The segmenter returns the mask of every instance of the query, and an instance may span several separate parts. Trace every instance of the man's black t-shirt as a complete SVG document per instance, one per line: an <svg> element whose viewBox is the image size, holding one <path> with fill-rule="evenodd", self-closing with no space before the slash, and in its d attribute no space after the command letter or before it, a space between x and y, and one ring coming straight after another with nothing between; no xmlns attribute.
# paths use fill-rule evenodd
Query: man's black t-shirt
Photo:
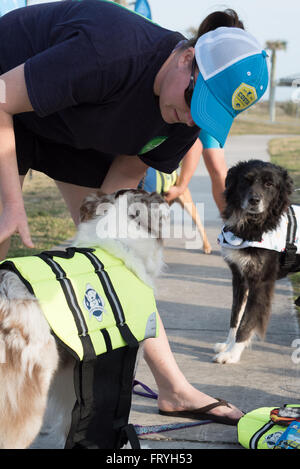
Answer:
<svg viewBox="0 0 300 469"><path fill-rule="evenodd" d="M123 154L134 155L138 154L145 163L164 172L170 172L177 168L180 161L200 133L197 127L190 128L182 124L166 124L161 117L158 100L153 91L154 79L160 68L182 36L178 33L165 29L134 13L113 3L99 0L85 0L81 2L66 1L37 5L15 10L0 19L0 67L3 73L25 62L25 79L29 96L34 112L19 114L23 124L38 136L79 149L92 149L104 153L114 155Z"/></svg>

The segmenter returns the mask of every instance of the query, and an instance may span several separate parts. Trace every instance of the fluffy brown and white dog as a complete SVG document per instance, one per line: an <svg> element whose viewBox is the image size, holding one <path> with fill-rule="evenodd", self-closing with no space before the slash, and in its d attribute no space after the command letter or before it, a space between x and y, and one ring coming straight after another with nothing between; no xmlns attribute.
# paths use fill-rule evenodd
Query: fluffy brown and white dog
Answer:
<svg viewBox="0 0 300 469"><path fill-rule="evenodd" d="M214 361L220 363L237 363L245 347L249 344L254 332L263 337L266 331L271 308L271 303L275 281L287 274L286 269L281 268L285 253L287 226L287 211L290 204L290 198L293 188L293 182L286 170L276 165L258 160L252 160L239 163L230 169L227 176L225 193L226 205L223 215L225 225L219 239L223 255L232 272L233 299L229 334L226 342L216 344ZM299 270L299 254L296 254L289 268L289 272ZM275 246L280 237L276 231L280 226L280 236L284 227L285 232L280 246ZM274 233L277 241L272 241ZM276 250L270 249L273 243Z"/></svg>
<svg viewBox="0 0 300 469"><path fill-rule="evenodd" d="M75 400L73 385L73 376L74 360L59 347L51 333L50 329L37 300L27 289L15 273L3 270L0 274L0 433L0 448L28 448L34 440L34 448L63 448L69 430L71 413ZM75 240L72 245L90 247L98 246L123 260L128 269L134 272L140 279L153 288L155 278L160 272L163 265L161 235L163 221L168 217L169 207L157 193L149 194L141 190L123 190L111 195L98 194L87 197L81 208L81 220ZM122 226L115 231L116 218ZM122 236L118 236L122 227ZM127 231L124 233L124 223Z"/></svg>

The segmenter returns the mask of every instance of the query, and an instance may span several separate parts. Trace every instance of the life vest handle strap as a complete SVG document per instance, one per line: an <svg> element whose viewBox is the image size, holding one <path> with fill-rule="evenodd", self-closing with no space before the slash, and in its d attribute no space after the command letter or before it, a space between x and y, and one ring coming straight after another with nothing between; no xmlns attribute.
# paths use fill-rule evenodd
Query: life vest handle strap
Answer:
<svg viewBox="0 0 300 469"><path fill-rule="evenodd" d="M281 253L280 262L280 270L281 274L288 274L291 270L296 260L297 246L294 244L295 242L297 227L297 221L293 207L289 206L287 211L288 225L287 230L285 251Z"/></svg>
<svg viewBox="0 0 300 469"><path fill-rule="evenodd" d="M36 255L40 257L42 255L49 258L57 257L66 259L70 259L74 256L76 252L85 254L86 253L90 252L91 253L95 251L95 249L93 248L84 248L76 247L70 246L72 247L67 247L66 250L54 250L44 251L39 254Z"/></svg>

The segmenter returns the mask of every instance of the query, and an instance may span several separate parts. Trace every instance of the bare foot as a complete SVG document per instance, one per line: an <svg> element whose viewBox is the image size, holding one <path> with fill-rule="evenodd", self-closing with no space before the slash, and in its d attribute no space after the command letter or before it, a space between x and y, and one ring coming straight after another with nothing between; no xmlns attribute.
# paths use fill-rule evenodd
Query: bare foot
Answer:
<svg viewBox="0 0 300 469"><path fill-rule="evenodd" d="M216 402L218 400L206 394L201 392L192 386L190 385L178 393L168 391L165 393L160 389L158 400L158 408L163 411L171 411L194 410ZM230 407L225 406L220 406L213 409L208 412L209 413L220 416L225 416L234 419L239 419L245 414L233 405L229 404Z"/></svg>

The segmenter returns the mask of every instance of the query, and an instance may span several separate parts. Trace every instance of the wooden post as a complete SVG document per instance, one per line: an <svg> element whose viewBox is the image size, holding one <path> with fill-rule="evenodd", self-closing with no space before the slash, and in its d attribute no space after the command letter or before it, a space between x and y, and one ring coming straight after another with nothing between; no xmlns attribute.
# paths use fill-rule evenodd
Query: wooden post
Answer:
<svg viewBox="0 0 300 469"><path fill-rule="evenodd" d="M287 42L280 40L274 41L266 41L266 48L271 51L271 61L270 80L269 103L269 109L270 121L273 122L275 121L276 105L275 95L276 89L275 73L276 67L276 50L286 50Z"/></svg>
<svg viewBox="0 0 300 469"><path fill-rule="evenodd" d="M276 64L276 50L272 48L271 58L271 62L270 81L269 102L269 111L270 121L273 122L275 121L276 113L276 102L275 98L276 90L275 76Z"/></svg>

